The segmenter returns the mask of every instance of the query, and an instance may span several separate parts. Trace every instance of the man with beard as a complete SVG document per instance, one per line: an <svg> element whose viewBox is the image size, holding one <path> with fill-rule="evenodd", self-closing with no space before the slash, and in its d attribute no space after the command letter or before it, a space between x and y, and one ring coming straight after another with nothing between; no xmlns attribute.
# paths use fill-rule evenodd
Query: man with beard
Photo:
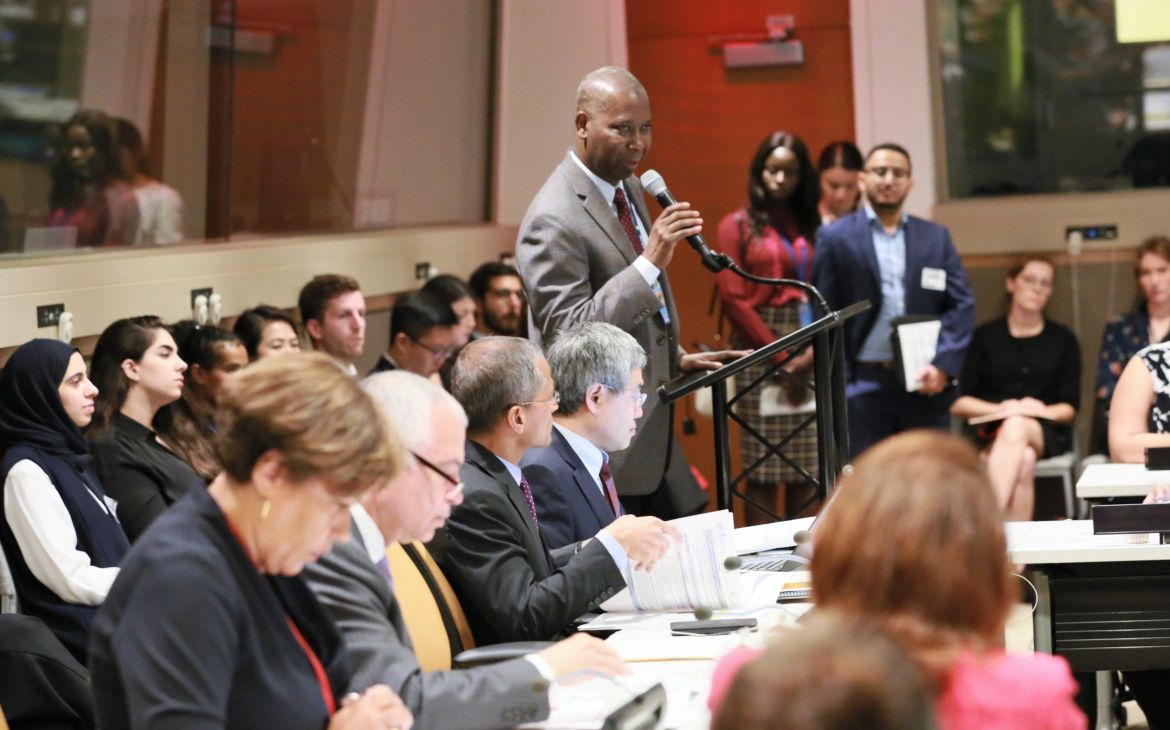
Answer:
<svg viewBox="0 0 1170 730"><path fill-rule="evenodd" d="M477 303L480 318L476 330L483 335L524 336L524 323L522 319L526 304L520 276L514 267L503 262L490 261L479 266L470 276L468 284Z"/></svg>
<svg viewBox="0 0 1170 730"><path fill-rule="evenodd" d="M824 294L830 306L837 309L868 298L873 307L845 323L846 390L851 448L855 456L885 437L914 428L948 428L950 403L957 397L954 383L972 334L974 302L958 255L946 227L903 213L903 204L913 185L909 152L897 144L885 143L872 148L859 175L866 202L862 208L820 230L813 262L812 283ZM904 316L938 317L941 321L935 358L919 374L923 384L915 392L908 392L896 373L891 321Z"/></svg>

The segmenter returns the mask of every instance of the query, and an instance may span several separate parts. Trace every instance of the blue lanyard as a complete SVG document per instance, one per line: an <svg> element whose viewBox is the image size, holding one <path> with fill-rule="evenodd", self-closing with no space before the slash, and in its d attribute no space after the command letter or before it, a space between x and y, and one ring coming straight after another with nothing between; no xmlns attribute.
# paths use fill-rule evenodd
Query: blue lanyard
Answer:
<svg viewBox="0 0 1170 730"><path fill-rule="evenodd" d="M808 281L806 276L809 256L807 245L803 252L804 256L798 260L794 246L788 241L786 237L777 230L777 234L781 241L785 246L797 270L797 278L802 281Z"/></svg>

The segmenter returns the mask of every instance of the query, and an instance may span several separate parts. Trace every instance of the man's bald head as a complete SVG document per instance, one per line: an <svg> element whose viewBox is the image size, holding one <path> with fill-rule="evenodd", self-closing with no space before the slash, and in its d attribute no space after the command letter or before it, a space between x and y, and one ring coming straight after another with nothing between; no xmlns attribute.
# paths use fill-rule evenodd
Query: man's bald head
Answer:
<svg viewBox="0 0 1170 730"><path fill-rule="evenodd" d="M628 70L613 66L607 66L592 71L579 83L575 119L575 153L579 160L596 175L612 185L632 175L651 145L651 117L649 100L645 88Z"/></svg>
<svg viewBox="0 0 1170 730"><path fill-rule="evenodd" d="M615 66L605 66L592 71L581 80L577 88L576 107L578 112L583 111L590 115L611 109L615 99L621 96L634 95L643 98L647 97L646 90L639 80L628 70Z"/></svg>

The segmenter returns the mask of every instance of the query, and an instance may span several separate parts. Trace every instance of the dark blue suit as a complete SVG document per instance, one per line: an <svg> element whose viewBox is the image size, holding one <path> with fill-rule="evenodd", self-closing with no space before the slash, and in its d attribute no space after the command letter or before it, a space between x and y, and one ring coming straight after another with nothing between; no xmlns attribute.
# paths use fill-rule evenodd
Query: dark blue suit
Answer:
<svg viewBox="0 0 1170 730"><path fill-rule="evenodd" d="M873 306L844 324L845 364L848 384L849 426L852 451L855 455L882 438L915 427L947 427L949 406L956 396L953 385L934 397L906 392L891 369L860 364L857 357L876 320L882 304L879 267L865 210L861 209L819 230L811 280L834 310L868 298ZM905 315L937 315L942 321L934 365L952 378L957 377L973 330L974 301L961 262L946 227L908 215L905 225ZM923 287L923 268L940 269L946 273L945 284L939 291Z"/></svg>
<svg viewBox="0 0 1170 730"><path fill-rule="evenodd" d="M554 429L549 447L530 449L521 462L522 470L532 489L542 532L551 549L590 539L615 519L615 515L605 495L566 439L557 429Z"/></svg>

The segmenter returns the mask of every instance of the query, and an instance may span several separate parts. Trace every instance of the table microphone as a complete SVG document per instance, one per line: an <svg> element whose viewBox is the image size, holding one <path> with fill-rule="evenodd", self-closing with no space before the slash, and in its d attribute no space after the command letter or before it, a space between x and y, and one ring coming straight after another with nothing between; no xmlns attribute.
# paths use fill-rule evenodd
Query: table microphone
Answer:
<svg viewBox="0 0 1170 730"><path fill-rule="evenodd" d="M594 669L581 669L569 673L551 682L543 679L535 681L531 686L533 691L539 693L547 692L553 684L561 684L582 677L592 677L602 679L618 687L627 694L630 699L605 717L603 729L624 730L652 730L657 727L665 709L666 697L665 688L661 682L656 683L643 692L635 692L608 674Z"/></svg>
<svg viewBox="0 0 1170 730"><path fill-rule="evenodd" d="M739 570L743 565L743 560L737 556L728 556L723 562L724 570L731 571Z"/></svg>
<svg viewBox="0 0 1170 730"><path fill-rule="evenodd" d="M794 532L792 538L795 544L802 545L811 541L814 534L809 530L799 530Z"/></svg>

